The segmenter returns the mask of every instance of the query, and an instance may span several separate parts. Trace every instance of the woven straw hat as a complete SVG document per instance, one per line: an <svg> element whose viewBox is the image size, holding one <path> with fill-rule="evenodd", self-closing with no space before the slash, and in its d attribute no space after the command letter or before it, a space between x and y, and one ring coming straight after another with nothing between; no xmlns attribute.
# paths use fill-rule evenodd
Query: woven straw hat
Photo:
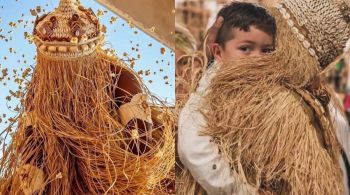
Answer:
<svg viewBox="0 0 350 195"><path fill-rule="evenodd" d="M277 7L284 18L297 38L309 52L313 56L319 61L321 67L323 68L332 62L342 53L347 41L350 37L349 0L283 0Z"/></svg>
<svg viewBox="0 0 350 195"><path fill-rule="evenodd" d="M100 30L100 25L98 19L91 9L87 9L80 5L74 0L61 0L59 6L52 12L37 18L34 28L34 35L36 44L39 52L47 56L53 57L72 58L81 57L92 53L101 43L103 36Z"/></svg>
<svg viewBox="0 0 350 195"><path fill-rule="evenodd" d="M175 40L176 48L177 48L183 51L187 54L189 54L193 53L196 49L196 43L195 39L188 29L182 24L176 22L175 25Z"/></svg>

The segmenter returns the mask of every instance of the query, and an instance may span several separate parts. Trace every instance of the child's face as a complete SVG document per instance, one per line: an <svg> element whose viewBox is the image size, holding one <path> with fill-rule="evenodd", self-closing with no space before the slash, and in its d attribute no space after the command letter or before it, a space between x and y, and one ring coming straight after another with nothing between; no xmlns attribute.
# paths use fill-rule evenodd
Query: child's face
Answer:
<svg viewBox="0 0 350 195"><path fill-rule="evenodd" d="M216 61L219 62L228 61L233 59L237 59L246 57L250 57L263 55L270 52L274 50L274 44L273 37L265 32L260 30L253 26L251 26L248 32L235 28L232 30L233 38L225 43L224 48L217 43L214 47L214 56Z"/></svg>

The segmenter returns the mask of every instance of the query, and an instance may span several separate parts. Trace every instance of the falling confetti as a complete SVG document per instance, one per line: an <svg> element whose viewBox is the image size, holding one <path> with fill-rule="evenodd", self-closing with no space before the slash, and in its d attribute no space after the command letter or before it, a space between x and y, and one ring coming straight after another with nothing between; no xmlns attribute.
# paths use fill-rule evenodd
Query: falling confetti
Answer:
<svg viewBox="0 0 350 195"><path fill-rule="evenodd" d="M21 110L21 106L15 105L22 103L26 86L31 79L36 60L34 42L34 38L32 34L32 29L35 19L46 13L45 9L51 10L53 5L59 2L55 0L49 3L43 0L35 1L36 5L31 4L26 6L26 1L15 0L19 7L14 7L15 12L10 16L5 16L0 9L0 45L0 63L0 83L1 87L0 98L0 109L9 108L9 112L6 111L8 118L5 113L0 119L0 125L5 124L9 125L15 121L14 115ZM117 56L128 66L136 71L144 80L146 84L153 84L148 87L158 86L164 92L164 86L169 87L173 84L174 80L173 72L171 70L173 63L169 63L169 58L173 59L173 53L152 39L145 39L145 33L136 28L134 23L130 20L126 21L113 13L108 11L104 7L88 2L96 6L91 6L96 14L101 20L101 31L106 34L106 42L103 46L109 56ZM32 48L32 53L22 49L24 48ZM152 27L148 29L151 32L155 32L156 28ZM122 49L115 49L118 45L123 45ZM13 129L9 127L5 129L11 133ZM131 36L119 35L126 32ZM7 9L6 6L1 5L1 9ZM118 37L111 42L110 38ZM140 38L146 41L140 42ZM0 142L2 138L0 135Z"/></svg>
<svg viewBox="0 0 350 195"><path fill-rule="evenodd" d="M160 51L163 56L166 50L163 46L160 50Z"/></svg>
<svg viewBox="0 0 350 195"><path fill-rule="evenodd" d="M114 24L117 20L117 17L112 16L110 20L110 24Z"/></svg>
<svg viewBox="0 0 350 195"><path fill-rule="evenodd" d="M107 13L109 12L105 10L102 10L98 9L97 12L96 16L98 17L102 17L103 16Z"/></svg>
<svg viewBox="0 0 350 195"><path fill-rule="evenodd" d="M32 16L37 16L37 13L35 9L30 9L30 12Z"/></svg>
<svg viewBox="0 0 350 195"><path fill-rule="evenodd" d="M10 22L9 25L10 26L14 28L17 28L17 23L13 22Z"/></svg>
<svg viewBox="0 0 350 195"><path fill-rule="evenodd" d="M105 25L101 25L101 30L104 34L105 33L107 32L107 27Z"/></svg>

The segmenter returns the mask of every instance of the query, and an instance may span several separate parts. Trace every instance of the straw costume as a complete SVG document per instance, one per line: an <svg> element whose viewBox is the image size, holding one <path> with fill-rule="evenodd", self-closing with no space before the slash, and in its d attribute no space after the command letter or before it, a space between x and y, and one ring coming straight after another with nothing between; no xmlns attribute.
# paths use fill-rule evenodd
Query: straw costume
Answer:
<svg viewBox="0 0 350 195"><path fill-rule="evenodd" d="M341 53L350 35L349 22L349 1L313 0L285 0L275 8L271 8L270 12L275 17L277 25L276 50L271 54L259 57L244 59L223 63L210 84L208 94L203 105L207 105L204 111L208 124L203 135L213 137L212 141L219 146L219 151L230 163L231 171L237 175L236 179L253 186L258 190L274 194L344 194L343 177L339 163L341 147L337 138L334 122L330 116L329 105L333 100L333 93L325 86L315 81L322 73Z"/></svg>
<svg viewBox="0 0 350 195"><path fill-rule="evenodd" d="M140 79L135 73L115 57L107 55L101 48L103 37L98 19L91 9L87 9L74 1L68 0L61 0L59 6L52 12L37 19L34 28L35 41L37 48L37 63L31 81L27 87L22 111L18 123L18 128L13 138L12 142L4 153L0 162L0 188L1 194L160 194L167 194L174 190L167 186L175 177L168 174L174 167L174 138L172 130L173 117L164 107L152 106L161 102L150 96Z"/></svg>
<svg viewBox="0 0 350 195"><path fill-rule="evenodd" d="M188 98L189 94L194 91L197 86L198 82L205 59L205 57L201 51L197 51L196 46L196 42L193 36L187 28L183 24L175 23L175 29L176 63L176 100L177 100L176 104L177 108L181 108Z"/></svg>
<svg viewBox="0 0 350 195"><path fill-rule="evenodd" d="M195 90L198 84L199 77L201 76L203 66L205 58L202 52L196 50L196 42L193 36L189 30L183 24L177 23L175 25L175 43L176 51L175 49L176 69L176 104L175 111L176 117L188 99L189 95ZM180 175L184 168L179 158L178 153L176 149L176 171L175 169L176 177L176 182L179 181ZM177 182L175 186L179 186ZM178 142L176 139L176 146ZM179 189L178 187L175 189Z"/></svg>

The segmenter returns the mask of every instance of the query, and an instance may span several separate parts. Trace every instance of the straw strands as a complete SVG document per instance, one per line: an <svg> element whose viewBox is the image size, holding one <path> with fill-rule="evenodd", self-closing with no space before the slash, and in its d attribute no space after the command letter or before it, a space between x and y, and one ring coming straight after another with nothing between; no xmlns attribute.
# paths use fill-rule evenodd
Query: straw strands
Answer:
<svg viewBox="0 0 350 195"><path fill-rule="evenodd" d="M34 191L33 183L38 182L39 187L37 192L44 194L152 194L156 190L161 194L169 194L173 189L169 185L174 179L171 173L175 163L174 154L173 115L165 106L158 106L152 109L153 128L134 137L121 124L118 117L113 110L118 109L119 103L115 101L116 97L115 90L118 85L118 79L113 77L124 71L129 71L120 61L104 54L104 51L100 50L90 55L80 58L66 60L50 58L38 53L38 62L31 82L27 88L22 114L19 118L19 125L13 140L4 153L0 162L1 184L0 188L3 194L22 194L21 190ZM161 105L160 101L148 95L152 104ZM34 173L46 175L41 182L37 177L33 177ZM134 79L139 79L136 75ZM145 93L149 92L145 89Z"/></svg>

